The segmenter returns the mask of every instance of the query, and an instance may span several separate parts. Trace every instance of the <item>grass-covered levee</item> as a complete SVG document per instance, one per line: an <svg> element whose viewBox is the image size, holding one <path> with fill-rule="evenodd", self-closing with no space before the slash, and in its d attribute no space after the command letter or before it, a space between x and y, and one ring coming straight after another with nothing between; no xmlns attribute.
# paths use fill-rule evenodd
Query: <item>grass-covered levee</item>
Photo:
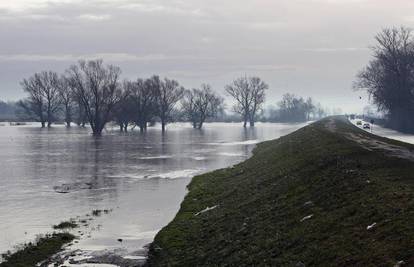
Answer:
<svg viewBox="0 0 414 267"><path fill-rule="evenodd" d="M414 146L372 135L355 127L343 117L333 117L312 124L284 137L259 144L255 149L251 158L235 166L195 177L188 187L189 191L175 219L158 233L150 249L148 266L396 266L414 266L414 165L409 156ZM386 145L401 149L403 156L386 149ZM374 144L383 144L383 148Z"/></svg>

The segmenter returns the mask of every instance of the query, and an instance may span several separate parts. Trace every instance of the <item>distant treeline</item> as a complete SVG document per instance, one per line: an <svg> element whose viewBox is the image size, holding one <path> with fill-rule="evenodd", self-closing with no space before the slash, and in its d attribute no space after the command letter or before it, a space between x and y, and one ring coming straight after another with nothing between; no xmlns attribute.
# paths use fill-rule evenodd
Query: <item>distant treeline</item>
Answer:
<svg viewBox="0 0 414 267"><path fill-rule="evenodd" d="M414 114L414 39L411 30L402 27L398 28L385 29L375 37L377 44L372 48L373 54L373 58L369 63L358 75L354 87L358 89L366 90L377 107L379 111L385 114L387 126L405 132L414 132L414 122L413 118Z"/></svg>
<svg viewBox="0 0 414 267"><path fill-rule="evenodd" d="M121 68L111 65L105 65L101 59L92 61L81 61L77 64L70 67L62 74L51 71L43 71L23 80L20 85L28 96L15 104L16 112L21 120L39 121L43 127L51 127L53 123L64 121L69 128L73 122L80 126L89 125L95 135L100 135L106 124L111 121L117 123L122 131L137 127L142 131L146 131L148 126L159 122L164 132L168 123L175 121L186 121L191 123L194 128L201 129L205 121L238 121L243 122L244 127L254 126L256 121L285 122L301 122L324 117L326 113L320 104L316 103L310 98L305 99L291 94L285 94L277 104L277 108L265 110L263 106L268 85L258 77L241 77L235 80L225 87L226 94L232 97L234 104L230 110L226 112L223 98L207 84L202 84L200 88L186 89L175 80L167 78L161 78L157 75L144 79L128 80L120 81Z"/></svg>

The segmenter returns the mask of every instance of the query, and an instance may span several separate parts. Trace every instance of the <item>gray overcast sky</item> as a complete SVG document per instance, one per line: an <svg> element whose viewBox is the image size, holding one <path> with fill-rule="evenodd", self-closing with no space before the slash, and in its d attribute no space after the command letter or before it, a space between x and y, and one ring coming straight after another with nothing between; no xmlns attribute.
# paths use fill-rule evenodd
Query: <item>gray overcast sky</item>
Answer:
<svg viewBox="0 0 414 267"><path fill-rule="evenodd" d="M351 85L357 71L367 63L371 54L368 47L374 44L373 36L384 27L405 25L409 27L414 25L414 1L409 0L209 0L5 0L0 0L0 100L14 100L24 96L18 82L37 71L52 69L60 72L81 58L89 59L102 58L107 62L118 65L123 69L123 78L146 77L155 74L177 79L186 87L195 87L203 83L210 83L218 91L223 92L224 85L239 75L260 75L270 86L266 104L275 104L283 93L290 92L304 96L312 96L324 105L339 107L348 112L361 111L368 97L358 98L363 94L352 90Z"/></svg>

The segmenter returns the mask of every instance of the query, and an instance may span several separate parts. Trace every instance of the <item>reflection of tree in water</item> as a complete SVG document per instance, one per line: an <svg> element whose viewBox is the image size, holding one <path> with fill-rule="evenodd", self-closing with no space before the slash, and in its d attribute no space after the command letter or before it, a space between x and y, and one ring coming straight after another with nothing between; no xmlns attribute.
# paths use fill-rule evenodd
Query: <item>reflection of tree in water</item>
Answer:
<svg viewBox="0 0 414 267"><path fill-rule="evenodd" d="M120 178L113 178L106 176L112 174L107 171L119 171L118 167L113 170L111 167L119 164L120 166L124 165L118 160L116 163L114 156L119 150L124 148L119 144L115 144L113 141L111 136L107 136L105 137L93 137L93 141L89 143L91 146L89 150L92 150L91 156L92 156L91 162L93 166L90 170L90 175L88 183L90 185L90 189L88 193L92 197L91 199L92 201L101 200L109 196L111 198L117 198L117 187L118 183L114 180ZM104 190L97 190L102 189Z"/></svg>
<svg viewBox="0 0 414 267"><path fill-rule="evenodd" d="M250 127L248 128L243 128L243 141L253 140L257 140L257 128L255 127ZM244 145L243 147L243 151L245 155L249 155L252 149L250 145Z"/></svg>

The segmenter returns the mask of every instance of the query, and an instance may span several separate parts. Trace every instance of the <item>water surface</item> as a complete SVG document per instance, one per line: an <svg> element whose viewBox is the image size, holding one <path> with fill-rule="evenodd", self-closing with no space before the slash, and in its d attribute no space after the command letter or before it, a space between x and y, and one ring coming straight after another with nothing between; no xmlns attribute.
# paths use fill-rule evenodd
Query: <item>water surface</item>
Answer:
<svg viewBox="0 0 414 267"><path fill-rule="evenodd" d="M82 229L82 238L73 248L87 251L114 250L134 251L151 242L155 234L174 217L186 192L186 186L194 175L235 164L247 158L256 143L285 135L303 126L305 124L268 124L260 123L253 129L243 129L240 124L208 123L203 130L194 130L187 124L174 124L169 126L167 132L164 136L159 129L151 128L145 135L138 132L120 133L114 130L107 132L100 138L94 138L89 134L89 130L75 127L68 129L58 126L51 129L40 129L35 125L14 127L10 126L0 126L0 190L2 194L0 202L0 252L4 252L23 242L33 240L38 234L51 232L51 226L69 218L84 217L95 209L107 209L113 211L96 218L87 229ZM122 244L116 239L123 239Z"/></svg>

